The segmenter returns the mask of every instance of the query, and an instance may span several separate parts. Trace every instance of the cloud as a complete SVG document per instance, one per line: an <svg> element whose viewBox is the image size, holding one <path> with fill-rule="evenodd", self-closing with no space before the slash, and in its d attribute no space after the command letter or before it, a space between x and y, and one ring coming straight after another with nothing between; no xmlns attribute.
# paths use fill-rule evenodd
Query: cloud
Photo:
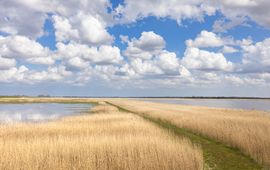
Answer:
<svg viewBox="0 0 270 170"><path fill-rule="evenodd" d="M254 44L247 43L246 45L242 45L243 53L242 66L241 70L244 72L270 72L270 38L268 38L260 42L258 42Z"/></svg>
<svg viewBox="0 0 270 170"><path fill-rule="evenodd" d="M136 73L142 77L144 76L148 78L151 77L156 79L161 78L173 76L182 76L180 75L187 76L191 74L185 67L180 64L180 60L175 53L165 50L166 41L159 35L151 31L148 32L142 32L140 37L137 39L132 37L131 41L128 41L128 46L124 52L124 55L127 56L130 62L130 66L126 66L126 70L133 69L132 73ZM126 36L125 39L129 39Z"/></svg>
<svg viewBox="0 0 270 170"><path fill-rule="evenodd" d="M138 58L135 59L130 63L132 68L134 69L136 73L142 76L148 76L159 75L163 73L161 69L158 67L150 60L143 61L142 59Z"/></svg>
<svg viewBox="0 0 270 170"><path fill-rule="evenodd" d="M42 1L25 1L13 0L9 1L3 0L5 1L0 1L0 31L13 35L20 34L28 36L32 38L40 37L43 33L43 29L42 29L44 22L47 17L46 13L46 6L50 6L50 3L42 3ZM40 8L34 8L35 5L40 6Z"/></svg>
<svg viewBox="0 0 270 170"><path fill-rule="evenodd" d="M267 84L267 81L266 80L259 77L256 77L248 75L242 76L244 75L226 75L224 78L224 83L226 83L234 85L243 87L252 85L255 86L263 86Z"/></svg>
<svg viewBox="0 0 270 170"><path fill-rule="evenodd" d="M116 9L115 11L116 15L120 15L121 17L120 18L121 22L134 22L137 20L150 16L154 16L158 18L163 18L168 17L175 20L179 22L180 24L182 20L187 19L193 19L197 20L202 21L205 14L208 15L213 15L215 12L215 8L212 7L207 5L203 5L202 1L198 0L194 0L190 1L186 0L176 1L169 1L165 0L155 1L150 1L136 0L138 1L130 0L126 0L124 4L125 5L119 5Z"/></svg>
<svg viewBox="0 0 270 170"><path fill-rule="evenodd" d="M69 20L66 18L56 15L52 16L52 17L54 24L56 39L58 42L61 41L67 41L71 39L78 39L79 37L79 35L78 30L74 29L72 29L72 25L71 25Z"/></svg>
<svg viewBox="0 0 270 170"><path fill-rule="evenodd" d="M65 18L71 18L69 17L74 16L79 13L77 12L93 15L99 16L99 18L108 22L112 22L112 16L107 13L107 8L111 6L108 0L93 0L89 1L81 0L67 0L63 3L57 0L46 0L48 1L38 0L25 1L15 0L11 0L9 1L5 0L0 2L0 31L10 34L14 35L18 34L30 37L35 39L43 35L44 33L42 28L46 19L50 19L48 14L59 15Z"/></svg>
<svg viewBox="0 0 270 170"><path fill-rule="evenodd" d="M1 70L0 78L0 82L8 82L25 81L26 76L25 75L29 70L28 68L24 66L20 66L19 68L13 67L10 68L5 70Z"/></svg>
<svg viewBox="0 0 270 170"><path fill-rule="evenodd" d="M81 14L79 12L78 19L80 22L79 28L81 37L85 42L93 44L109 44L112 42L113 38L107 31L105 28L106 27L105 23L102 22L96 18L90 15L87 15Z"/></svg>
<svg viewBox="0 0 270 170"><path fill-rule="evenodd" d="M184 56L182 60L182 64L189 69L201 70L210 71L232 71L233 69L233 63L230 63L232 62L226 60L226 59L222 53L208 52L210 51L201 50L197 48L191 47L193 48L187 48L185 52Z"/></svg>
<svg viewBox="0 0 270 170"><path fill-rule="evenodd" d="M45 56L47 57L35 57L29 58L24 61L28 61L26 62L34 64L47 65L53 65L55 63L55 59L50 56Z"/></svg>
<svg viewBox="0 0 270 170"><path fill-rule="evenodd" d="M55 54L55 58L62 59L62 60L74 58L80 58L80 60L83 60L92 64L102 65L119 64L122 62L123 58L120 53L120 51L118 47L106 45L102 45L99 47L89 47L88 45L75 43L76 42L72 42L68 44L61 43L57 43L57 50Z"/></svg>
<svg viewBox="0 0 270 170"><path fill-rule="evenodd" d="M121 39L121 43L124 43L122 44L127 43L128 43L129 39L129 37L125 35L120 35L119 38Z"/></svg>
<svg viewBox="0 0 270 170"><path fill-rule="evenodd" d="M179 69L181 69L180 65L180 61L179 60L176 56L176 54L171 52L164 51L159 55L157 56L156 63L159 68L165 73L163 74L172 75L179 75Z"/></svg>
<svg viewBox="0 0 270 170"><path fill-rule="evenodd" d="M29 71L27 75L27 76L24 81L26 81L28 83L35 83L47 81L60 81L65 79L66 78L67 80L67 77L72 75L72 72L65 70L67 69L63 66L58 66L60 67L50 67L46 70L40 71Z"/></svg>
<svg viewBox="0 0 270 170"><path fill-rule="evenodd" d="M123 57L121 56L120 49L117 47L104 44L97 47L84 44L77 43L73 41L66 43L60 42L56 44L56 50L52 51L36 42L36 41L24 36L8 36L6 37L0 36L0 62L1 75L0 82L21 82L33 84L34 83L55 81L57 82L76 83L80 80L90 80L90 78L83 76L88 76L97 70L93 69L97 65L118 65L123 61ZM48 66L41 69L34 69L36 64ZM30 63L30 67L28 68L23 65L21 65L26 63ZM15 66L18 60L18 68ZM80 83L86 83L85 81Z"/></svg>
<svg viewBox="0 0 270 170"><path fill-rule="evenodd" d="M106 28L106 23L102 21L102 19L95 18L95 17L89 14L85 14L81 12L77 14L69 18L65 18L60 16L55 15L52 17L54 22L54 26L56 30L56 37L57 41L64 41L74 40L81 43L86 43L90 45L112 44L113 38L107 31Z"/></svg>
<svg viewBox="0 0 270 170"><path fill-rule="evenodd" d="M140 38L138 39L133 38L132 40L128 42L128 46L126 50L124 51L124 55L130 58L130 59L134 58L138 58L145 59L145 60L150 59L155 55L161 52L165 47L165 40L159 35L151 31L149 32L142 32Z"/></svg>
<svg viewBox="0 0 270 170"><path fill-rule="evenodd" d="M16 60L14 59L4 58L0 56L0 70L5 70L16 66Z"/></svg>
<svg viewBox="0 0 270 170"><path fill-rule="evenodd" d="M0 2L0 31L14 35L18 34L30 37L35 39L44 34L43 28L44 22L51 15L56 15L63 18L69 20L71 26L75 25L76 29L80 28L82 33L84 32L84 25L92 25L93 23L97 23L100 29L99 22L102 20L101 27L111 26L118 23L134 22L149 16L154 16L158 18L170 18L176 20L179 24L184 20L196 20L202 22L205 16L209 16L213 15L218 11L224 15L224 19L218 19L215 24L214 29L215 32L225 31L239 24L246 24L246 21L250 19L265 27L269 28L270 26L269 12L270 2L266 0L255 1L251 0L231 1L233 0L194 0L190 1L186 0L176 1L169 0L151 1L146 1L140 0L136 1L130 0L125 0L125 4L121 4L111 13L107 11L112 6L109 0L94 0L90 1L80 0L67 0L63 3L57 0L50 0L44 1L40 0L28 1L13 0L9 1L4 0ZM87 23L79 24L82 18L88 20ZM87 37L87 41L93 42L93 38ZM85 36L90 33L86 30ZM75 21L70 21L71 17Z"/></svg>
<svg viewBox="0 0 270 170"><path fill-rule="evenodd" d="M229 46L224 46L222 50L223 53L234 53L239 52L239 50L233 47Z"/></svg>
<svg viewBox="0 0 270 170"><path fill-rule="evenodd" d="M50 65L54 64L54 60L52 57L48 48L44 47L40 44L35 41L28 38L29 37L15 35L17 36L10 36L4 37L0 36L0 55L1 55L6 58L12 58L18 60L22 60L29 63L37 64Z"/></svg>
<svg viewBox="0 0 270 170"><path fill-rule="evenodd" d="M166 51L165 50L160 53L160 54L156 55L150 60L144 60L140 58L136 58L131 60L130 63L124 71L129 71L132 75L134 77L140 77L143 79L147 79L151 78L158 79L162 79L172 77L189 77L191 74L188 69L181 65L180 60L176 55L175 53ZM136 73L139 76L135 76Z"/></svg>
<svg viewBox="0 0 270 170"><path fill-rule="evenodd" d="M212 28L213 28L213 32L220 32L225 33L229 30L235 27L236 26L240 25L245 26L250 26L247 24L248 18L245 16L240 16L242 17L237 16L236 17L232 17L229 19L224 18L216 20L213 25Z"/></svg>
<svg viewBox="0 0 270 170"><path fill-rule="evenodd" d="M68 59L65 64L66 64L66 65L68 69L69 70L73 70L71 71L84 69L88 67L89 67L89 62L87 62L81 58L79 57L74 57L69 59Z"/></svg>
<svg viewBox="0 0 270 170"><path fill-rule="evenodd" d="M114 46L103 45L98 48L98 52L97 56L94 61L95 63L103 65L110 64L120 64L122 62L123 58L121 55L120 50L118 47Z"/></svg>
<svg viewBox="0 0 270 170"><path fill-rule="evenodd" d="M224 79L228 82L236 85L240 85L244 84L244 80L241 78L237 76L231 75L226 75Z"/></svg>
<svg viewBox="0 0 270 170"><path fill-rule="evenodd" d="M50 67L46 70L36 71L37 70L32 70L23 65L22 65L17 68L18 67L12 67L10 68L5 70L1 70L0 78L0 82L6 82L4 83L13 82L19 82L31 84L42 82L57 81L63 81L73 74L72 73L72 72L65 70L67 69L63 66L55 67Z"/></svg>
<svg viewBox="0 0 270 170"><path fill-rule="evenodd" d="M247 25L250 21L254 21L268 28L270 27L269 12L270 3L265 0L258 1L248 0L237 1L227 0L222 1L206 0L157 1L127 0L113 10L109 0L68 0L64 3L58 0L37 0L25 1L15 0L7 1L0 1L0 82L20 82L29 83L52 82L61 82L79 85L87 84L91 81L108 81L127 85L153 86L153 85L174 87L183 84L195 85L225 82L236 84L261 84L269 82L270 63L269 58L270 54L269 50L270 42L267 38L260 42L253 42L251 38L236 40L232 37L228 36L226 31L238 25ZM181 26L184 20L191 22L195 21L204 22L204 17L214 15L218 11L218 18L214 23L212 31L203 30L193 39L187 39L185 52L182 57L177 52L166 49L166 40L162 36L152 31L144 30L139 37L133 38L128 35L119 35L122 44L117 47L118 43L110 30L114 25L135 22L150 16L158 18L173 19ZM54 27L56 40L56 48L52 50L39 44L37 38L45 34L44 25L46 20L52 21ZM225 54L233 54L237 57L243 57L241 62L233 63L226 58Z"/></svg>
<svg viewBox="0 0 270 170"><path fill-rule="evenodd" d="M215 22L214 27L214 32L225 32L230 29L238 25L246 25L247 21L251 20L267 28L270 28L270 20L268 16L270 15L270 11L268 10L270 6L270 2L267 0L260 0L256 1L252 0L241 0L237 1L231 0L194 0L190 1L186 0L176 1L171 0L149 1L138 0L136 1L130 0L126 0L124 4L118 6L115 10L115 14L119 19L121 23L134 22L141 19L145 18L149 16L154 16L158 18L170 18L180 23L184 20L192 20L203 21L205 16L209 16L214 15L217 11L221 13L224 17L224 19L219 19Z"/></svg>
<svg viewBox="0 0 270 170"><path fill-rule="evenodd" d="M268 16L270 15L269 6L270 8L270 2L267 0L261 0L257 1L251 0L243 0L239 1L229 0L210 0L206 1L207 4L213 6L223 14L227 19L231 20L233 24L229 28L238 24L235 23L243 24L243 18L248 19L245 17L247 17L261 25L266 27L269 28L270 26L270 20Z"/></svg>
<svg viewBox="0 0 270 170"><path fill-rule="evenodd" d="M192 40L190 39L186 41L186 45L189 47L219 47L224 45L224 44L223 40L214 33L213 32L209 32L205 30L204 30L194 39L196 40Z"/></svg>

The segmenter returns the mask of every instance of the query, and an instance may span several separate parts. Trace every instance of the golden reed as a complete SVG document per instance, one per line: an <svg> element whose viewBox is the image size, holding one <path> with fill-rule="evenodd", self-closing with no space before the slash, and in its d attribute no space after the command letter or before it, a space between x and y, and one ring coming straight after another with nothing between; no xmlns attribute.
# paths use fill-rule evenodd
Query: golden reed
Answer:
<svg viewBox="0 0 270 170"><path fill-rule="evenodd" d="M137 169L154 170L173 169L192 170L203 169L203 158L201 149L197 146L192 145L188 140L183 140L174 137L166 131L161 129L137 116L132 114L119 112L116 108L103 104L92 109L94 113L81 116L74 116L65 118L51 122L34 124L28 123L13 124L0 126L0 169L11 170L17 170L22 169L26 170L39 169L43 170L54 169L60 170L73 169L109 169L135 170Z"/></svg>
<svg viewBox="0 0 270 170"><path fill-rule="evenodd" d="M232 147L239 148L244 153L249 155L259 163L270 167L270 112L241 110L233 109L223 109L203 107L171 104L165 104L149 102L126 100L111 100L109 101L114 104L135 112L148 115L155 118L158 118L169 121L173 124L193 131L193 132L202 134Z"/></svg>

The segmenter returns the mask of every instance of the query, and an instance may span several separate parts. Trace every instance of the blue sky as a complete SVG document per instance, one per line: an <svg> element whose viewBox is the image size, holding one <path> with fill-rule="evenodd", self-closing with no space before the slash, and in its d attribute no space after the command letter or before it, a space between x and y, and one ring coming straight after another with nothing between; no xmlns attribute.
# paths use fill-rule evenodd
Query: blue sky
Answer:
<svg viewBox="0 0 270 170"><path fill-rule="evenodd" d="M45 2L40 0L34 1L5 0L0 3L0 73L0 95L39 95L37 94L92 96L246 96L270 96L269 84L270 80L270 13L267 9L270 5L267 1L246 1L232 2L228 0L215 2L198 0L194 1L167 1L163 0L158 3L153 1L111 0L78 1L68 0L64 5L58 0L50 0ZM261 11L265 11L265 15L261 15Z"/></svg>

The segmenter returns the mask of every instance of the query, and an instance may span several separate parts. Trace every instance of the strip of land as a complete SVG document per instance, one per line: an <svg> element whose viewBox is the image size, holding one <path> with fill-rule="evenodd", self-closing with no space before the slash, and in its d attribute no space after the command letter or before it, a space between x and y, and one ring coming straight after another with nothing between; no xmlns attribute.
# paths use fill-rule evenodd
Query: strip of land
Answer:
<svg viewBox="0 0 270 170"><path fill-rule="evenodd" d="M203 107L179 105L157 103L116 99L107 101L108 102L123 109L140 115L152 121L167 127L201 144L204 151L205 159L211 167L218 167L215 169L260 169L262 165L267 169L270 163L270 116L266 112L231 109L222 109Z"/></svg>

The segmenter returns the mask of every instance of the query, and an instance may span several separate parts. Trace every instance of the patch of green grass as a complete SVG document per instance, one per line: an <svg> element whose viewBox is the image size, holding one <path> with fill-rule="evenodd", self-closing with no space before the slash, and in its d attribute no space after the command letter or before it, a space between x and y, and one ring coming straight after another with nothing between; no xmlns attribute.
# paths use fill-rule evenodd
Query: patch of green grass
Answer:
<svg viewBox="0 0 270 170"><path fill-rule="evenodd" d="M229 170L254 170L261 169L263 168L252 159L248 156L241 153L238 149L227 146L222 143L213 140L209 138L193 132L187 129L178 127L179 126L174 125L170 122L163 120L151 117L145 114L137 113L118 106L111 103L107 102L108 103L115 106L121 111L130 112L139 115L147 120L152 122L172 132L178 136L190 139L193 143L201 145L203 152L204 159L205 165L205 169Z"/></svg>

